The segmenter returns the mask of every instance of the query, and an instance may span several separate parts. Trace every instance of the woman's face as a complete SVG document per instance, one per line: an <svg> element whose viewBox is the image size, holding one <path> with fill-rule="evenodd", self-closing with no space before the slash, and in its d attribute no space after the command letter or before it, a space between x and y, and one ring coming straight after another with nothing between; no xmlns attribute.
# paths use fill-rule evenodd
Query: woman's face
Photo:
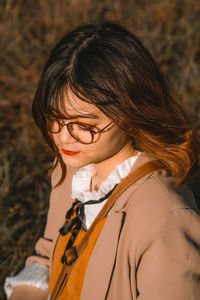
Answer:
<svg viewBox="0 0 200 300"><path fill-rule="evenodd" d="M59 133L52 134L55 143L60 153L65 164L77 168L85 166L89 164L101 164L107 160L111 161L115 159L120 161L122 161L129 157L133 154L133 148L132 148L130 139L114 122L102 132L94 136L94 141L90 144L83 144L74 139L69 133L67 127L63 126ZM61 122L66 124L73 121L77 121L90 126L95 126L91 128L95 131L99 131L111 122L112 120L108 117L94 105L83 101L76 96L69 88L66 97L65 95L64 104L64 111L67 112L67 117Z"/></svg>

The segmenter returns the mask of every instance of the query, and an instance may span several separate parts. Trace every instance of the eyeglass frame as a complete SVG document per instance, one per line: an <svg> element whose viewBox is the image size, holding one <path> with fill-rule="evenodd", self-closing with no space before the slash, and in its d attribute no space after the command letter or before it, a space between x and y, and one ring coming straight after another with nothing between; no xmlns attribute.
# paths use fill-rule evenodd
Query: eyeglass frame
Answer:
<svg viewBox="0 0 200 300"><path fill-rule="evenodd" d="M58 134L64 126L66 126L69 133L77 142L84 144L88 144L88 145L92 143L93 143L94 137L97 134L102 132L107 128L114 122L116 121L114 120L113 120L103 128L98 131L97 132L92 129L92 128L87 125L84 124L84 123L77 121L73 121L66 124L67 123L63 123L59 122L59 120L55 118L55 121L58 123L59 127L59 131L57 132L53 132L49 130L48 131L52 134ZM90 143L86 143L82 142L74 137L71 133L69 129L68 130L68 126L71 124L77 124L82 126L88 129L91 134L92 138L92 141Z"/></svg>

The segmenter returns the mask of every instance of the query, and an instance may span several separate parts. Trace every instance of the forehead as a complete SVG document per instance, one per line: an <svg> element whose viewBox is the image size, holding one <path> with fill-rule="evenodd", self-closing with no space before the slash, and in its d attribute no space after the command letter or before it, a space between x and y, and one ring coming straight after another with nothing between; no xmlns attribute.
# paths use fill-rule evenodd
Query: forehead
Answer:
<svg viewBox="0 0 200 300"><path fill-rule="evenodd" d="M84 117L90 116L96 118L100 118L106 115L97 107L93 104L88 103L84 101L79 98L73 93L71 89L68 88L66 92L63 95L63 100L60 104L60 106L61 112L69 118L75 116L80 115Z"/></svg>

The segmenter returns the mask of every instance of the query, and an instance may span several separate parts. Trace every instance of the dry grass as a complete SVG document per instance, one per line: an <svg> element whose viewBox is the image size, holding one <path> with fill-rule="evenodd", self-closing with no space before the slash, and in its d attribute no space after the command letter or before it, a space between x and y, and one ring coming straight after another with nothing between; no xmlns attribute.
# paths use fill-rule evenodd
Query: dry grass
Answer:
<svg viewBox="0 0 200 300"><path fill-rule="evenodd" d="M50 187L46 174L52 162L52 156L48 149L43 143L39 134L35 128L31 116L31 103L35 88L44 64L52 47L67 31L78 25L104 19L116 21L134 32L143 42L154 56L171 83L173 89L181 95L181 101L189 113L194 115L196 123L200 118L200 103L199 99L200 89L200 7L199 0L170 1L146 0L104 0L100 1L88 0L44 0L40 1L28 0L2 0L0 6L0 34L1 38L0 47L0 70L1 74L0 83L0 130L1 134L0 149L0 193L1 197L0 208L0 220L1 224L0 233L1 239L0 262L1 286L6 275L16 273L22 267L25 257L33 252L33 245L40 235L44 228ZM193 190L200 200L199 179L197 176L191 184ZM4 299L3 292L0 290L0 298Z"/></svg>

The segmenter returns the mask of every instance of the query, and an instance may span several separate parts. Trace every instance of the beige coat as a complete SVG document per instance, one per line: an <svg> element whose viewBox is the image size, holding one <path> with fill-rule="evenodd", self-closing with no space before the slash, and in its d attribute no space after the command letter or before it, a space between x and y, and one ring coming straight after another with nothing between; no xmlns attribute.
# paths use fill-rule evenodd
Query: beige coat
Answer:
<svg viewBox="0 0 200 300"><path fill-rule="evenodd" d="M200 216L191 192L187 187L174 189L174 178L164 171L156 171L144 177L122 194L113 207L98 239L88 265L82 291L81 300L137 300L200 300ZM66 210L71 206L71 179L74 169L69 169L67 178L61 186L52 190L45 237L55 241L59 229L63 224ZM49 255L52 250L52 242L40 238L36 248L41 255ZM133 170L150 159L145 155L141 155L133 166ZM52 183L56 183L60 175L60 170L56 169L52 177ZM39 258L30 257L27 264Z"/></svg>

